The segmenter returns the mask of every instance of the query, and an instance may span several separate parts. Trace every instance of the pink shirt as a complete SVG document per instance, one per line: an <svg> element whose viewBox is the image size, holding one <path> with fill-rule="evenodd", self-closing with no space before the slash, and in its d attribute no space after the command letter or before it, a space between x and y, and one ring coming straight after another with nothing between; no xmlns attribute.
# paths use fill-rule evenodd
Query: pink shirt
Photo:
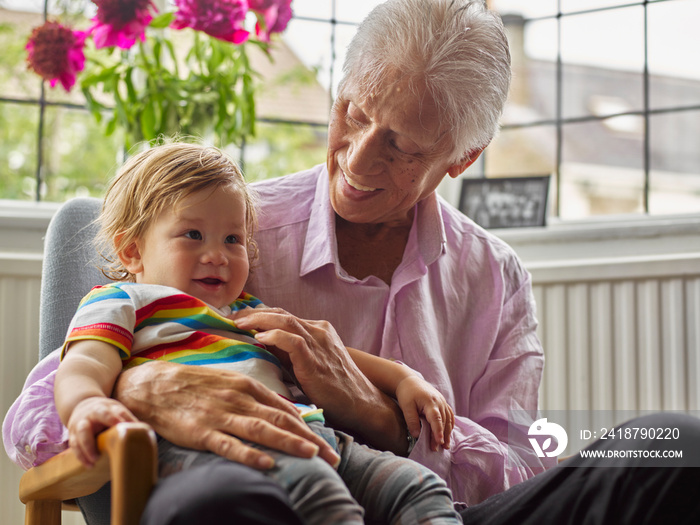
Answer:
<svg viewBox="0 0 700 525"><path fill-rule="evenodd" d="M457 414L450 451L430 452L424 430L410 457L434 470L448 482L455 500L473 504L526 479L552 465L555 460L538 458L527 440L527 429L536 411L543 364L543 351L535 333L537 324L529 274L509 247L433 194L418 204L403 260L393 276L391 286L372 276L357 281L339 266L335 238L334 215L328 196L328 175L324 164L307 171L254 185L261 200L260 226L256 237L260 251L259 263L253 268L246 290L267 304L279 306L303 318L328 320L336 329L346 345L402 362L419 372L442 392ZM50 355L31 373L24 391L10 411L2 428L6 449L12 460L26 468L43 461L65 446L66 435L55 411L52 395L53 377L58 360ZM521 425L508 424L517 419Z"/></svg>

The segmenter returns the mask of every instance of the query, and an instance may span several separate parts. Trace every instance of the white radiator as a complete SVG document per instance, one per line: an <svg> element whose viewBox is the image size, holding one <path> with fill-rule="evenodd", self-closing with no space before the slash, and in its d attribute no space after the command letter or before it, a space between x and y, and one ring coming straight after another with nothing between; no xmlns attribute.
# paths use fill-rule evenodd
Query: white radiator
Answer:
<svg viewBox="0 0 700 525"><path fill-rule="evenodd" d="M633 411L670 410L693 411L700 409L700 253L677 256L580 261L572 264L540 264L531 267L540 324L539 331L546 357L544 381L541 390L541 407L546 410L598 410Z"/></svg>
<svg viewBox="0 0 700 525"><path fill-rule="evenodd" d="M20 391L27 375L38 359L38 313L40 289L41 261L41 254L0 254L0 412L3 418ZM0 455L0 525L19 525L24 523L24 506L18 499L19 480L23 470L11 463L3 451ZM82 516L75 512L64 512L63 525L84 525Z"/></svg>

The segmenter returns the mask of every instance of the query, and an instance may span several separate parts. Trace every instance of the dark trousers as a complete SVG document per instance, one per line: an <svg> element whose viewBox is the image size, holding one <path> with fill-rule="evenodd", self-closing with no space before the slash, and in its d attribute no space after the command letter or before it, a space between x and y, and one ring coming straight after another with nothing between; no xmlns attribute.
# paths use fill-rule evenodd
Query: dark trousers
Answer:
<svg viewBox="0 0 700 525"><path fill-rule="evenodd" d="M593 460L574 456L562 464L462 512L463 521L469 525L604 525L675 525L700 523L700 461L700 419L672 414L656 414L629 422L626 427L679 427L680 441L639 440L635 441L599 440L589 448L593 450L641 449L660 448L683 450L685 467L647 467L644 460L624 459L613 462L607 459ZM238 469L225 468L213 473L210 465L180 473L159 483L149 501L142 525L167 525L191 523L216 523L297 525L301 522L292 511L286 495L270 480L261 474L242 466ZM95 495L82 499L80 503L89 525L102 525L108 522L104 501L87 501L99 495L102 490Z"/></svg>
<svg viewBox="0 0 700 525"><path fill-rule="evenodd" d="M651 467L645 459L583 459L577 454L554 468L487 499L483 502L462 512L464 523L470 525L572 525L576 524L595 525L675 525L700 523L700 420L688 416L661 413L633 420L622 426L633 428L679 428L680 440L597 440L588 450L648 450L652 449L683 450L683 466L669 467Z"/></svg>
<svg viewBox="0 0 700 525"><path fill-rule="evenodd" d="M284 491L275 483L255 470L229 462L223 462L196 467L161 480L154 489L141 520L142 525L226 524L247 525L302 525L301 520L296 516ZM88 525L109 525L110 500L109 483L95 494L79 499L78 503Z"/></svg>

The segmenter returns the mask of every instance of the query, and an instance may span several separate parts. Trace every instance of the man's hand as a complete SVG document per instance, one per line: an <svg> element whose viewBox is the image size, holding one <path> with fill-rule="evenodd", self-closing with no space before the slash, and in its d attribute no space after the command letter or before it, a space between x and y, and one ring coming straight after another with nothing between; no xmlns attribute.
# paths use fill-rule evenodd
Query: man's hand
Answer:
<svg viewBox="0 0 700 525"><path fill-rule="evenodd" d="M339 336L329 322L302 320L279 308L243 310L234 317L238 327L245 330L257 330L256 338L284 362L290 362L296 378L304 392L312 402L322 408L330 423L362 437L365 441L379 449L405 454L407 449L406 428L401 412L394 401L374 386L355 364Z"/></svg>
<svg viewBox="0 0 700 525"><path fill-rule="evenodd" d="M158 434L177 445L199 450L207 450L234 461L258 469L268 469L274 465L273 459L266 453L242 442L243 439L295 456L309 458L318 455L335 467L339 461L339 457L325 440L315 434L300 417L295 406L255 380L237 372L155 361L126 371L119 376L113 395L125 405L141 420L150 424Z"/></svg>

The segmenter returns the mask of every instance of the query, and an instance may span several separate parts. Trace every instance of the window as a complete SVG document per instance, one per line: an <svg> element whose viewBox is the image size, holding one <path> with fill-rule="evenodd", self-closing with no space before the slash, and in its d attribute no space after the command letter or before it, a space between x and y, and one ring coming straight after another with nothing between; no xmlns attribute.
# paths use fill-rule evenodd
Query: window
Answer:
<svg viewBox="0 0 700 525"><path fill-rule="evenodd" d="M490 177L520 175L553 174L551 214L566 219L615 214L671 214L700 212L700 148L694 147L700 134L700 64L696 57L700 49L700 35L692 23L700 14L699 0L651 0L647 1L599 0L543 0L528 3L511 0L491 0L490 5L504 16L512 50L514 79L500 134L486 152L479 174Z"/></svg>
<svg viewBox="0 0 700 525"><path fill-rule="evenodd" d="M539 0L527 3L517 0L488 0L488 4L503 15L512 49L514 78L500 133L479 161L466 172L465 177L499 177L551 175L550 215L571 219L600 215L700 213L700 148L695 147L700 131L700 33L692 25L700 16L700 0ZM123 157L119 137L104 137L88 112L78 91L68 96L58 90L47 89L24 67L24 43L31 28L43 20L44 0L0 0L0 43L4 50L0 63L0 86L0 197L33 200L62 200L80 194L100 195L107 180ZM236 150L250 180L276 176L324 162L327 115L340 78L345 50L358 24L379 0L293 0L295 16L283 36L285 56L277 64L293 60L316 75L306 75L305 85L265 82L258 104L258 135ZM55 0L46 3L49 11L59 6L85 11L87 0ZM304 96L293 99L298 88L307 90ZM459 193L459 186L451 185L449 191Z"/></svg>

